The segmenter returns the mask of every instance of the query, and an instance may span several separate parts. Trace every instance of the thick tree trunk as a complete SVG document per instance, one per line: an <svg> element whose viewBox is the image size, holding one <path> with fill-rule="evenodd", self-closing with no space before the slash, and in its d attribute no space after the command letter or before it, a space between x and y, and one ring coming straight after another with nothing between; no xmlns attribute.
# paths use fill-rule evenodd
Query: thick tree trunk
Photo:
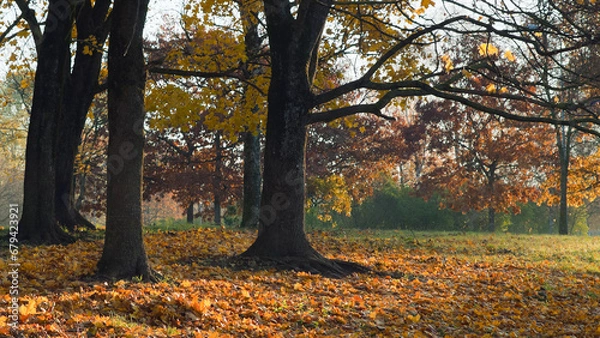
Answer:
<svg viewBox="0 0 600 338"><path fill-rule="evenodd" d="M259 233L257 240L244 254L249 256L270 257L300 257L319 258L320 256L310 245L305 234L304 227L305 183L305 165L306 127L302 124L300 107L286 111L272 112L271 107L267 126L267 130L264 165L264 178L260 212Z"/></svg>
<svg viewBox="0 0 600 338"><path fill-rule="evenodd" d="M304 231L306 125L309 119L309 111L312 107L313 95L310 89L318 57L317 51L320 38L332 1L302 1L296 19L290 12L289 1L265 1L265 11L271 50L271 79L268 96L268 117L267 121L263 181L258 236L254 243L240 256L244 258L259 258L277 262L287 268L303 270L333 277L341 277L356 271L364 271L368 269L353 263L328 260L316 251L310 244Z"/></svg>
<svg viewBox="0 0 600 338"><path fill-rule="evenodd" d="M569 235L568 216L568 177L570 161L571 142L572 130L570 127L566 127L558 126L556 135L559 157L559 172L560 176L559 191L559 204L558 229L560 235Z"/></svg>
<svg viewBox="0 0 600 338"><path fill-rule="evenodd" d="M69 94L64 96L63 104L64 110L59 123L58 146L56 156L56 176L55 209L57 221L71 231L77 226L83 226L94 229L94 225L85 219L75 208L74 193L74 181L73 176L75 159L81 139L81 134L83 130L87 113L94 98L101 66L103 53L95 50L92 55L83 53L85 43L79 43L72 72L65 85L65 91ZM95 1L93 8L89 2L83 2L76 18L77 31L80 37L94 36L100 46L104 45L109 29L106 19L110 5L110 1L106 0Z"/></svg>
<svg viewBox="0 0 600 338"><path fill-rule="evenodd" d="M19 239L38 244L62 243L72 241L71 237L64 232L56 222L55 207L55 148L57 140L58 123L63 107L64 84L70 71L70 37L73 20L72 15L72 8L67 3L57 0L50 0L46 29L38 49L38 59L36 72L34 94L27 141L24 189L23 215L19 224Z"/></svg>
<svg viewBox="0 0 600 338"><path fill-rule="evenodd" d="M260 136L247 131L244 136L244 166L243 209L241 227L246 228L254 228L258 227L259 220L260 200L261 179L260 164Z"/></svg>
<svg viewBox="0 0 600 338"><path fill-rule="evenodd" d="M144 86L145 82L144 59L142 48L142 34L149 0L116 1L112 13L111 39L109 49L108 107L109 119L108 170L106 232L102 256L98 264L98 276L112 279L128 279L139 276L145 281L154 281L156 278L148 263L142 236L142 172L144 137L143 130L144 114Z"/></svg>

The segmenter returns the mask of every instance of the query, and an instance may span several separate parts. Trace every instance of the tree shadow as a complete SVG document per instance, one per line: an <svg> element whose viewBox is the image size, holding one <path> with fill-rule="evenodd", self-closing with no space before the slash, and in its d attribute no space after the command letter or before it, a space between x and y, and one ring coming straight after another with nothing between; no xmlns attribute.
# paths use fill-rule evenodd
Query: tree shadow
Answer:
<svg viewBox="0 0 600 338"><path fill-rule="evenodd" d="M347 277L354 274L374 275L379 277L402 278L408 277L401 271L382 271L354 262L336 259L330 259L322 257L307 258L307 257L249 257L241 255L235 256L216 256L200 259L193 257L184 258L178 261L179 264L191 264L193 261L201 266L212 267L219 267L234 271L249 271L253 272L266 271L289 271L310 273L328 278L339 279Z"/></svg>

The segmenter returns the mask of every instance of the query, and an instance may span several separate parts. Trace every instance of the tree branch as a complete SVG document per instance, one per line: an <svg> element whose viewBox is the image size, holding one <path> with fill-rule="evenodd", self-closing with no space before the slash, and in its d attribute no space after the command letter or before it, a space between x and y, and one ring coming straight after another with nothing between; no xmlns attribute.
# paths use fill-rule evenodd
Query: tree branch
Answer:
<svg viewBox="0 0 600 338"><path fill-rule="evenodd" d="M21 15L25 20L28 24L31 30L36 46L40 46L43 36L40 25L35 16L35 12L29 6L29 2L25 0L15 0L22 14Z"/></svg>
<svg viewBox="0 0 600 338"><path fill-rule="evenodd" d="M364 87L365 84L371 83L370 81L373 75L388 61L402 49L410 45L420 38L453 23L460 21L465 20L466 16L460 16L448 19L440 23L415 32L404 39L390 49L378 59L376 63L371 66L360 78L323 93L315 96L313 100L313 107L328 102L353 91Z"/></svg>
<svg viewBox="0 0 600 338"><path fill-rule="evenodd" d="M258 91L262 95L266 95L262 89L256 85L251 82L247 80L241 75L237 74L237 69L232 69L222 72L214 72L192 71L183 70L171 68L167 68L151 66L146 68L149 73L171 75L186 77L198 77L207 79L214 78L229 78L238 80L252 87Z"/></svg>

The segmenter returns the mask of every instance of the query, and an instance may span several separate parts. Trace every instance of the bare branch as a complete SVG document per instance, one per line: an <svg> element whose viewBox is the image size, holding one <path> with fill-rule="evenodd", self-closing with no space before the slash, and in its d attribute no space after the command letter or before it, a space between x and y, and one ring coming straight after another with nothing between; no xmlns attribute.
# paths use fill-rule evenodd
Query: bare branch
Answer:
<svg viewBox="0 0 600 338"><path fill-rule="evenodd" d="M266 95L262 89L251 82L247 80L241 75L237 73L237 69L231 69L226 71L220 72L214 72L192 71L183 70L170 68L156 67L148 67L147 71L151 73L158 74L173 75L187 77L198 77L207 79L212 78L229 78L238 80L254 88L262 95Z"/></svg>

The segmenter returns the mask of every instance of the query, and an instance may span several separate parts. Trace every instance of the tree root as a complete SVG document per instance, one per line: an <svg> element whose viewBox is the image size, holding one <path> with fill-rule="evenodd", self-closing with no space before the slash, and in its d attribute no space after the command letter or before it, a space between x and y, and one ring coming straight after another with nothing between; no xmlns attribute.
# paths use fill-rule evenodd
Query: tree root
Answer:
<svg viewBox="0 0 600 338"><path fill-rule="evenodd" d="M234 269L235 270L250 270L254 271L265 270L295 271L321 275L328 278L343 278L355 273L369 273L374 272L368 267L357 263L340 260L330 259L320 256L312 256L306 257L302 256L280 257L276 258L272 257L240 256L207 262L207 265L216 265Z"/></svg>

